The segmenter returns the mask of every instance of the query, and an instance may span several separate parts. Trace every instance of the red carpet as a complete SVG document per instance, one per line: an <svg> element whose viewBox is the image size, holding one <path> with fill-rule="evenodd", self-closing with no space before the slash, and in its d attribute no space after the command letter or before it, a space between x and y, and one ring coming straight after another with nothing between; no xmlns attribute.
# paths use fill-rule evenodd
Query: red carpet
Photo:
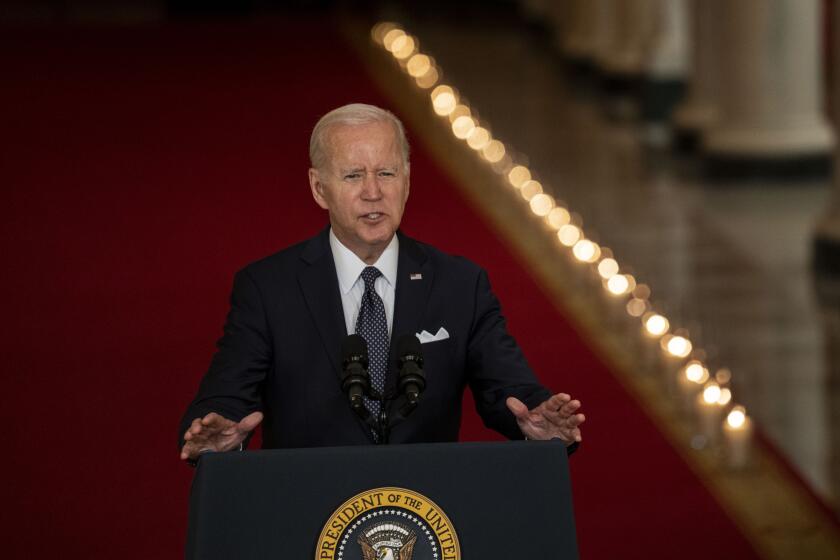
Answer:
<svg viewBox="0 0 840 560"><path fill-rule="evenodd" d="M191 470L179 463L175 443L177 422L207 364L224 317L233 272L244 264L318 231L326 220L309 196L306 176L308 132L319 115L340 104L359 100L388 106L330 26L314 21L280 21L270 24L168 26L164 28L9 31L0 32L0 65L4 70L0 162L3 273L0 285L7 298L1 336L4 376L2 419L6 429L2 532L6 558L181 558ZM584 558L704 558L714 550L736 559L756 556L747 542L680 458L485 223L463 202L452 182L415 141L411 198L404 223L406 232L451 252L466 255L487 268L514 332L536 370L553 389L569 391L582 400L587 414L583 446L572 462L581 551ZM465 439L490 438L470 412L463 430Z"/></svg>

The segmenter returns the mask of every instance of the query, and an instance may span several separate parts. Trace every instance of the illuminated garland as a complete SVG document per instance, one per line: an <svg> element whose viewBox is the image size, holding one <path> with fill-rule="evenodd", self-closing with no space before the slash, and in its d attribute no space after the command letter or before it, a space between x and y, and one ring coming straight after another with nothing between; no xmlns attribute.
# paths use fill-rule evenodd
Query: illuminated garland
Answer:
<svg viewBox="0 0 840 560"><path fill-rule="evenodd" d="M612 297L626 299L625 309L629 315L640 320L646 337L658 341L664 355L683 361L692 355L693 344L683 329L671 330L671 324L665 316L655 311L650 303L650 290L646 285L637 283L633 275L621 272L621 267L610 250L585 237L583 229L571 212L543 190L541 183L533 178L529 167L514 162L501 141L492 137L488 127L484 127L452 86L440 82L440 73L433 58L419 51L419 41L393 22L381 22L372 27L371 34L373 41L392 55L421 90L430 90L429 96L434 112L448 121L450 131L458 139L463 141L501 177L518 191L534 215L550 226L555 233L561 246L570 251L577 261L594 267L605 289ZM738 445L729 451L731 466L743 466L747 459L744 451L751 434L751 424L743 406L734 404L729 384L732 374L723 367L712 376L701 360L691 359L679 367L678 382L690 402L696 398L698 406L705 407L705 417L713 419L713 433L719 426L725 410L729 409L722 426L728 441ZM714 440L714 434L708 433L709 438Z"/></svg>

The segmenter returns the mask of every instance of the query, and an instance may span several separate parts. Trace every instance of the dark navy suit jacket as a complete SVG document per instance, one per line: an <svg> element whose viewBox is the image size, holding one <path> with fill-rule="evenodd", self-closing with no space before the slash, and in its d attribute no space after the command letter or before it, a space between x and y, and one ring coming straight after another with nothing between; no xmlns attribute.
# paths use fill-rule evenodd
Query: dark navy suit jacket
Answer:
<svg viewBox="0 0 840 560"><path fill-rule="evenodd" d="M179 439L193 419L213 411L237 421L255 410L263 410L263 447L272 448L373 444L371 432L352 411L340 383L340 344L347 334L334 262L326 229L317 236L245 267L235 277L230 309L217 350L195 398L182 418ZM508 334L497 298L493 294L485 271L466 259L445 254L399 233L399 253L392 338L425 330L434 335L443 326L450 335L449 339L422 344L427 384L418 408L391 432L390 443L437 442L458 440L463 390L468 384L474 393L477 409L485 424L512 440L523 437L504 400L515 395L532 408L550 396L550 392L538 383L514 339ZM397 365L392 344L386 391L396 391Z"/></svg>

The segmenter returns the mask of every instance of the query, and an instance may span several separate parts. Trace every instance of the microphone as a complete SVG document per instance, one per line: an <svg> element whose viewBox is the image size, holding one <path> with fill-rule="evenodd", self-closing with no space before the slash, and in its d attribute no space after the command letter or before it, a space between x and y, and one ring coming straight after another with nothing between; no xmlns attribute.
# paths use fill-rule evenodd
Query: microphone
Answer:
<svg viewBox="0 0 840 560"><path fill-rule="evenodd" d="M368 371L368 354L367 343L361 335L353 334L343 339L341 344L342 366L342 390L348 394L351 406L357 413L362 414L367 410L364 406L363 396L370 393L370 381Z"/></svg>
<svg viewBox="0 0 840 560"><path fill-rule="evenodd" d="M409 406L413 407L418 403L420 395L425 388L426 382L423 370L423 360L420 341L413 335L401 335L397 340L396 344L399 367L399 390L406 395Z"/></svg>

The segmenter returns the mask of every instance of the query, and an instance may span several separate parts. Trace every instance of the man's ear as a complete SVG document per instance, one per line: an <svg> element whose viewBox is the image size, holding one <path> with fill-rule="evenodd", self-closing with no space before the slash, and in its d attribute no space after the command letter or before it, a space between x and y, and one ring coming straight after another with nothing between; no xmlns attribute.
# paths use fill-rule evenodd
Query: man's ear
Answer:
<svg viewBox="0 0 840 560"><path fill-rule="evenodd" d="M319 170L315 168L310 168L308 173L310 186L313 197L319 206L324 209L329 209L329 205L327 200L325 191L326 187L321 178L321 174Z"/></svg>

